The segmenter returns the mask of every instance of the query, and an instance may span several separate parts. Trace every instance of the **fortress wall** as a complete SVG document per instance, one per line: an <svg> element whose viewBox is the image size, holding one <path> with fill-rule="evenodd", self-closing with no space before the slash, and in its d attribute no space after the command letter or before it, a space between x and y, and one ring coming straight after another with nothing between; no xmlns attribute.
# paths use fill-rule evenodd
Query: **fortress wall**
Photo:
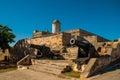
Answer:
<svg viewBox="0 0 120 80"><path fill-rule="evenodd" d="M98 42L110 41L100 36L95 35L96 34L90 33L90 32L81 29L74 29L74 30L65 31L65 33L70 33L72 36L82 36L85 37L87 40L91 42L92 41L93 44L95 44L93 43L94 41L96 42L97 41ZM95 40L97 40L95 41Z"/></svg>
<svg viewBox="0 0 120 80"><path fill-rule="evenodd" d="M88 41L93 45L96 45L97 43L97 36L85 36L84 38Z"/></svg>
<svg viewBox="0 0 120 80"><path fill-rule="evenodd" d="M51 46L52 45L62 45L62 34L60 34L51 36L36 38L32 38L30 43L32 44L41 45Z"/></svg>
<svg viewBox="0 0 120 80"><path fill-rule="evenodd" d="M32 38L30 41L31 44L42 45L51 46L55 45L60 46L67 45L70 39L71 35L66 33L57 33L59 34L54 34L49 36L37 38Z"/></svg>
<svg viewBox="0 0 120 80"><path fill-rule="evenodd" d="M12 57L13 61L17 61L21 59L21 58L25 56L25 51L28 50L27 45L29 44L44 45L48 46L49 47L54 50L61 49L63 45L64 46L65 46L69 44L69 39L72 39L70 38L71 36L71 35L67 33L57 33L59 34L55 34L48 36L41 37L37 38L23 39L18 41L14 47L14 48L9 51L12 53L11 59ZM33 51L34 53L34 50Z"/></svg>
<svg viewBox="0 0 120 80"><path fill-rule="evenodd" d="M73 29L75 30L70 30L55 34L51 34L46 32L37 32L33 34L33 39L31 39L32 43L37 44L50 46L48 45L67 45L69 41L72 37L76 38L78 36L82 36L94 45L96 45L97 42L109 41L108 40L94 34L84 30L80 29Z"/></svg>
<svg viewBox="0 0 120 80"><path fill-rule="evenodd" d="M99 36L85 36L83 37L96 47L100 46L99 43L100 42L103 42L110 41ZM102 44L103 44L104 43L102 43Z"/></svg>

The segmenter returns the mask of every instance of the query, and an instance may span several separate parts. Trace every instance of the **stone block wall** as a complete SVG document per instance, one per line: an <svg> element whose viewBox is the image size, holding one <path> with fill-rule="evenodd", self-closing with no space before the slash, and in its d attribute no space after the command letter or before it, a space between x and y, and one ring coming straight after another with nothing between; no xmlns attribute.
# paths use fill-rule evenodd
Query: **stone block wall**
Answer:
<svg viewBox="0 0 120 80"><path fill-rule="evenodd" d="M108 41L110 41L99 36L84 36L84 38L90 42L90 43L96 47L100 46L99 45L99 42L105 42L101 44L103 44Z"/></svg>
<svg viewBox="0 0 120 80"><path fill-rule="evenodd" d="M97 43L97 36L85 36L84 38L88 41L93 45L96 45Z"/></svg>
<svg viewBox="0 0 120 80"><path fill-rule="evenodd" d="M71 40L71 35L66 33L57 33L59 34L54 34L49 36L37 38L34 38L30 39L30 43L32 44L41 45L45 45L50 47L55 45L58 46L62 46L70 44L69 43L70 38Z"/></svg>
<svg viewBox="0 0 120 80"><path fill-rule="evenodd" d="M109 41L109 40L102 37L94 34L90 32L80 29L75 29L73 30L65 31L65 33L69 33L73 36L72 37L80 36L83 37L94 45L96 45L96 42L102 42Z"/></svg>
<svg viewBox="0 0 120 80"><path fill-rule="evenodd" d="M80 29L73 29L75 30L70 30L55 34L51 34L47 32L38 32L34 33L32 40L31 38L31 43L33 43L39 45L40 44L41 45L45 45L49 46L54 45L60 45L58 46L63 45L67 45L70 40L70 39L74 37L74 38L78 39L80 38L75 38L79 36L83 37L94 45L98 44L96 43L98 42L102 42L107 41L109 40L102 38L104 37L98 36L96 35L87 31Z"/></svg>

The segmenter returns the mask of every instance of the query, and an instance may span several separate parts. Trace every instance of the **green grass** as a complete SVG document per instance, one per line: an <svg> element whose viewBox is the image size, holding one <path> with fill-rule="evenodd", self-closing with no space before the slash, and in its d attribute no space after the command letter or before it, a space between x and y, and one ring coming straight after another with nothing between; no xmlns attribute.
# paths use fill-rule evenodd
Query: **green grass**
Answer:
<svg viewBox="0 0 120 80"><path fill-rule="evenodd" d="M18 69L16 68L8 68L4 69L0 69L0 73L11 71Z"/></svg>
<svg viewBox="0 0 120 80"><path fill-rule="evenodd" d="M80 72L70 71L72 72L67 72L63 73L63 75L72 77L79 78L80 78Z"/></svg>

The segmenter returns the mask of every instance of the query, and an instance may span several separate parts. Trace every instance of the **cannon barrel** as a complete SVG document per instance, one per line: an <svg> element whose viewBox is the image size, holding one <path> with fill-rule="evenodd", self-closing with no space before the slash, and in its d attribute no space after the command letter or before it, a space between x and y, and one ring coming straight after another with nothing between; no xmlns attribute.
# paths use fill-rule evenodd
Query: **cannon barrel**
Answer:
<svg viewBox="0 0 120 80"><path fill-rule="evenodd" d="M70 43L71 45L75 45L79 47L86 47L90 45L90 43L86 41L75 40L73 37L71 40L70 38Z"/></svg>
<svg viewBox="0 0 120 80"><path fill-rule="evenodd" d="M50 48L44 45L40 45L31 44L27 45L31 48L33 48L39 50L37 51L37 55L35 55L39 58L44 57L48 58L52 58L54 55L50 50Z"/></svg>
<svg viewBox="0 0 120 80"><path fill-rule="evenodd" d="M40 45L31 44L27 45L31 48L33 48L41 50L45 48L45 46L44 45Z"/></svg>

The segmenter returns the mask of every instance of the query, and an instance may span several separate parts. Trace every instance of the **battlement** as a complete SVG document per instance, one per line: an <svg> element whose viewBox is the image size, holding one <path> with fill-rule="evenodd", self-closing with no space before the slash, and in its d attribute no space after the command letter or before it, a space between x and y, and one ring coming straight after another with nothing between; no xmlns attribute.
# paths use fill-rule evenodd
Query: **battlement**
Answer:
<svg viewBox="0 0 120 80"><path fill-rule="evenodd" d="M52 34L46 31L41 31L39 32L34 32L33 34L33 38L43 37L44 36Z"/></svg>

